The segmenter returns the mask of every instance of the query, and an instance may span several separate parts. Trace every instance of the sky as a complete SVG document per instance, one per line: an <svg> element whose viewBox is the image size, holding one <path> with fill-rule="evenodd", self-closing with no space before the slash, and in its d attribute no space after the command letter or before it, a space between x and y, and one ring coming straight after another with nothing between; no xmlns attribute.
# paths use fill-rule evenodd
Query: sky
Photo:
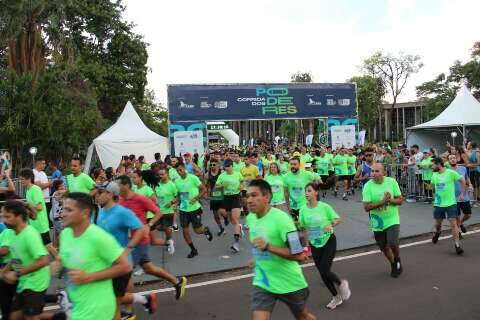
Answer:
<svg viewBox="0 0 480 320"><path fill-rule="evenodd" d="M166 0L123 0L126 6L125 19L135 24L135 32L144 36L144 40L148 43L149 62L148 88L153 89L158 100L165 106L167 101L167 84L196 83L288 83L291 74L298 71L311 72L314 82L344 82L353 76L361 74L359 69L364 59L379 50L396 55L401 53L420 55L424 64L423 68L409 80L400 101L415 101L415 86L433 79L439 74L448 70L455 60L468 61L474 41L480 41L479 26L480 0L270 0Z"/></svg>

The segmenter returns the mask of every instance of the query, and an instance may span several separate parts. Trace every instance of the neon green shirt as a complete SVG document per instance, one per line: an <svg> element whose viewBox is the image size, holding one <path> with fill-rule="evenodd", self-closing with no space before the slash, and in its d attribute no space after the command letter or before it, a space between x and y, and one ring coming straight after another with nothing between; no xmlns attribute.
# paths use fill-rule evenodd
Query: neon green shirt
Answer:
<svg viewBox="0 0 480 320"><path fill-rule="evenodd" d="M169 204L177 197L178 193L176 186L170 179L168 182L164 183L160 182L158 186L154 189L157 196L159 203L159 208L162 214L174 214L173 206L167 207L165 205Z"/></svg>
<svg viewBox="0 0 480 320"><path fill-rule="evenodd" d="M347 160L348 160L347 156L339 154L338 154L333 158L333 162L335 169L335 175L338 176L343 176L348 175L348 165Z"/></svg>
<svg viewBox="0 0 480 320"><path fill-rule="evenodd" d="M306 185L314 180L312 173L304 170L299 170L297 174L295 174L291 171L283 175L284 183L285 187L288 189L289 195L290 209L299 209L307 203L305 196L305 189Z"/></svg>
<svg viewBox="0 0 480 320"><path fill-rule="evenodd" d="M333 154L329 153L325 153L325 155L329 160L329 171L334 171L333 160L334 157Z"/></svg>
<svg viewBox="0 0 480 320"><path fill-rule="evenodd" d="M0 247L5 247L9 249L9 253L6 255L0 258L0 263L4 264L8 263L11 259L11 254L10 249L12 242L13 237L16 233L11 229L4 229L0 234Z"/></svg>
<svg viewBox="0 0 480 320"><path fill-rule="evenodd" d="M276 205L285 204L284 185L283 177L280 175L273 175L267 174L269 175L265 176L264 180L270 184L272 191L272 196L271 203L272 205Z"/></svg>
<svg viewBox="0 0 480 320"><path fill-rule="evenodd" d="M431 184L434 185L434 190L435 194L433 203L435 207L448 207L457 204L455 192L455 182L461 180L461 175L455 171L451 169L447 169L442 173L438 172L434 172L431 179Z"/></svg>
<svg viewBox="0 0 480 320"><path fill-rule="evenodd" d="M12 258L11 262L14 270L16 270L27 267L43 256L48 256L48 253L37 230L33 226L28 226L18 234L13 232L10 249ZM45 266L34 272L21 276L18 283L17 292L22 292L27 289L37 292L41 292L48 289L50 282L50 270L48 266Z"/></svg>
<svg viewBox="0 0 480 320"><path fill-rule="evenodd" d="M302 271L298 262L285 259L268 251L264 252L253 248L253 256L255 259L255 275L253 281L253 285L272 293L279 294L291 293L308 287ZM256 237L261 237L268 243L273 246L287 248L287 233L296 231L293 221L287 213L275 208L271 208L269 212L259 220L254 212L247 215L246 222L250 231L249 238L252 243Z"/></svg>
<svg viewBox="0 0 480 320"><path fill-rule="evenodd" d="M174 168L170 168L168 171L169 178L171 181L175 181L176 179L180 177L176 169Z"/></svg>
<svg viewBox="0 0 480 320"><path fill-rule="evenodd" d="M308 153L304 154L303 153L300 157L300 159L303 163L312 162L313 159L312 156Z"/></svg>
<svg viewBox="0 0 480 320"><path fill-rule="evenodd" d="M198 210L201 206L198 200L194 204L190 204L191 199L197 197L199 193L199 188L202 184L198 177L191 174L187 174L185 178L180 177L174 182L179 194L180 199L180 203L179 210L185 212L192 212Z"/></svg>
<svg viewBox="0 0 480 320"><path fill-rule="evenodd" d="M328 172L330 167L330 161L326 154L322 157L318 156L319 157L315 157L316 162L317 172L318 173L322 176L328 176Z"/></svg>
<svg viewBox="0 0 480 320"><path fill-rule="evenodd" d="M288 172L289 163L286 161L282 161L284 162L278 162L278 163L280 167L281 173L284 174Z"/></svg>
<svg viewBox="0 0 480 320"><path fill-rule="evenodd" d="M218 178L215 185L224 184L226 183L226 185L223 189L223 193L225 196L232 195L236 195L240 193L240 187L242 180L243 182L243 177L240 173L233 171L231 175L226 172L222 172Z"/></svg>
<svg viewBox="0 0 480 320"><path fill-rule="evenodd" d="M245 163L242 161L238 162L238 163L234 161L233 162L233 170L238 173L240 173L241 170L244 166L245 168Z"/></svg>
<svg viewBox="0 0 480 320"><path fill-rule="evenodd" d="M72 174L68 175L67 178L67 184L68 190L70 193L75 192L80 192L89 194L93 189L95 185L95 181L89 176L83 173L80 173L80 175L76 177Z"/></svg>
<svg viewBox="0 0 480 320"><path fill-rule="evenodd" d="M333 232L326 232L325 229L326 226L332 224L334 220L339 218L338 214L334 210L331 206L326 203L322 202L318 202L317 207L311 208L306 205L301 208L299 212L299 216L300 226L308 230L308 235L309 241L311 245L318 248L322 247L326 244L330 237Z"/></svg>
<svg viewBox="0 0 480 320"><path fill-rule="evenodd" d="M430 181L432 177L433 173L433 169L431 167L432 161L432 157L427 157L421 161L419 165L422 169L422 179L425 181Z"/></svg>
<svg viewBox="0 0 480 320"><path fill-rule="evenodd" d="M347 159L348 175L354 175L356 172L356 160L357 160L356 156L352 155L346 155Z"/></svg>
<svg viewBox="0 0 480 320"><path fill-rule="evenodd" d="M60 248L59 253L64 267L68 269L79 269L86 273L93 273L110 268L115 261L121 256L123 249L112 235L95 225L91 224L82 235L75 237L71 228L66 228L61 232L60 239ZM107 279L86 284L80 285L75 285L67 277L66 284L67 292L73 306L72 315L72 319L85 320L108 319L112 319L114 315L116 307L116 302L111 279Z"/></svg>
<svg viewBox="0 0 480 320"><path fill-rule="evenodd" d="M395 179L388 177L384 177L384 181L380 184L375 182L373 179L367 182L364 187L362 192L363 196L363 203L379 202L383 200L386 192L391 194L392 198L401 196L401 192L398 184ZM397 205L388 204L388 205L370 211L370 217L371 227L373 231L382 231L390 227L390 226L400 224L399 210Z"/></svg>
<svg viewBox="0 0 480 320"><path fill-rule="evenodd" d="M49 225L48 218L45 201L43 192L39 186L32 184L26 192L26 199L29 204L35 205L41 204L43 208L39 211L37 211L36 219L30 219L29 224L33 226L40 234L45 233L49 231Z"/></svg>

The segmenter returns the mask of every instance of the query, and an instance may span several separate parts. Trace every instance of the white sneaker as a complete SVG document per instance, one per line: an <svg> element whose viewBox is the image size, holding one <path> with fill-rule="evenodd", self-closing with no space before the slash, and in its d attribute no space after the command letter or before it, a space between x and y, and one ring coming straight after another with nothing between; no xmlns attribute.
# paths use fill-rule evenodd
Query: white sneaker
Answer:
<svg viewBox="0 0 480 320"><path fill-rule="evenodd" d="M236 253L238 253L240 250L239 245L238 243L234 243L231 247L232 250Z"/></svg>
<svg viewBox="0 0 480 320"><path fill-rule="evenodd" d="M332 310L339 306L343 303L342 297L338 294L335 296L334 296L330 302L326 307L331 310Z"/></svg>
<svg viewBox="0 0 480 320"><path fill-rule="evenodd" d="M59 304L63 312L68 313L69 313L72 307L72 305L65 290L63 290L59 292Z"/></svg>
<svg viewBox="0 0 480 320"><path fill-rule="evenodd" d="M139 276L143 275L144 273L143 269L141 268L137 269L133 274L133 275L138 277Z"/></svg>
<svg viewBox="0 0 480 320"><path fill-rule="evenodd" d="M240 225L240 237L243 238L245 237L244 227L241 223Z"/></svg>
<svg viewBox="0 0 480 320"><path fill-rule="evenodd" d="M175 251L174 242L174 241L170 239L171 240L167 240L167 250L170 255L173 255Z"/></svg>
<svg viewBox="0 0 480 320"><path fill-rule="evenodd" d="M341 283L339 287L340 294L343 301L348 301L351 295L351 291L349 287L349 282L346 280L341 280Z"/></svg>

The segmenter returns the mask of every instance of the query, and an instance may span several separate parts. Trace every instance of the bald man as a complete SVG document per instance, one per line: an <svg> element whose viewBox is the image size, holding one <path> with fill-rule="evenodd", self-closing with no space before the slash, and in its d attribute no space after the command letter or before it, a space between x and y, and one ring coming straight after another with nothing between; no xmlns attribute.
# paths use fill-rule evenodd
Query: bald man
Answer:
<svg viewBox="0 0 480 320"><path fill-rule="evenodd" d="M403 269L400 259L399 244L400 223L399 208L403 200L399 186L395 179L385 176L385 170L382 164L376 163L371 168L373 178L365 184L362 192L364 208L369 214L371 225L377 244L391 265L391 277L396 278L402 273Z"/></svg>

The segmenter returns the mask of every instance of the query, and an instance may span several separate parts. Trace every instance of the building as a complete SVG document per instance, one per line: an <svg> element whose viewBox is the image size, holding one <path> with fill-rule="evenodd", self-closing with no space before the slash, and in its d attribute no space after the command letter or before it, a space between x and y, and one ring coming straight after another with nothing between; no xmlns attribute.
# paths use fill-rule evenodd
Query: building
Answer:
<svg viewBox="0 0 480 320"><path fill-rule="evenodd" d="M390 141L393 133L393 141L406 141L406 128L422 123L431 119L426 119L423 110L425 103L422 101L414 101L412 102L397 103L393 110L391 104L385 103L383 104L382 127L377 124L375 131L381 133L381 139L375 139L378 141ZM393 114L393 122L392 119L392 112Z"/></svg>

